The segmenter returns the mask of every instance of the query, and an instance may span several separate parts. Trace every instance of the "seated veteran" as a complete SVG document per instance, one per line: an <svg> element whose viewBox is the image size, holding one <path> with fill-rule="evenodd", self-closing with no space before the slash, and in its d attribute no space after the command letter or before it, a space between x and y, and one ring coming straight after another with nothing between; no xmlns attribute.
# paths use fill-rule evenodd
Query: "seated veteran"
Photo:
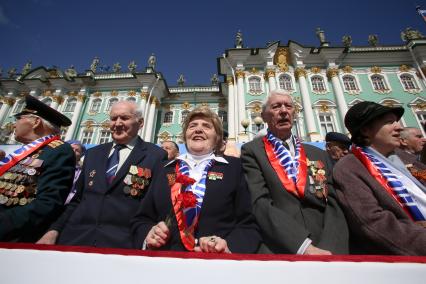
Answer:
<svg viewBox="0 0 426 284"><path fill-rule="evenodd" d="M221 121L217 115L208 108L200 106L189 113L184 122L183 127L184 139L188 152L179 156L176 160L166 164L165 169L169 183L168 187L156 186L156 190L149 191L141 205L132 227L136 238L148 249L226 253L253 253L257 250L260 240L257 226L251 213L250 197L244 177L240 160L233 157L220 157L215 154L223 144L222 136L223 131Z"/></svg>
<svg viewBox="0 0 426 284"><path fill-rule="evenodd" d="M60 126L70 126L71 121L66 117L28 94L25 98L26 105L22 112L15 115L16 121L14 127L15 140L25 145L23 146L0 161L0 241L36 242L56 218L62 213L65 200L71 186L74 174L75 161L74 154L69 144L60 141Z"/></svg>
<svg viewBox="0 0 426 284"><path fill-rule="evenodd" d="M261 116L268 125L266 135L260 136L242 146L241 157L253 205L253 211L262 233L263 243L258 252L263 253L272 253L317 255L344 254L348 252L348 230L344 215L337 202L331 178L331 172L332 166L326 152L314 146L301 143L300 139L292 134L291 130L293 125L295 113L295 106L291 95L281 90L273 90L262 104Z"/></svg>
<svg viewBox="0 0 426 284"><path fill-rule="evenodd" d="M51 226L49 230L37 243L104 247L117 248L133 248L133 241L130 229L130 221L136 212L147 191L152 189L152 183L162 171L163 162L166 158L166 152L154 144L143 141L138 135L138 131L143 125L143 114L134 102L121 101L112 105L110 113L110 126L113 142L102 144L88 150L86 154L81 174L77 182L77 192L59 219ZM166 176L162 175L166 186Z"/></svg>
<svg viewBox="0 0 426 284"><path fill-rule="evenodd" d="M426 164L422 163L420 160L421 153L426 144L426 140L423 135L420 129L413 127L405 127L400 134L400 147L395 149L395 153L401 160L405 165L412 175L416 178L426 187Z"/></svg>
<svg viewBox="0 0 426 284"><path fill-rule="evenodd" d="M345 125L352 135L353 146L350 153L339 161L334 168L333 174L339 200L346 215L350 231L351 253L362 254L426 255L426 193L426 189L410 174L394 151L400 144L400 133L402 129L399 122L404 112L403 107L388 107L372 102L365 101L357 104L350 108L345 117Z"/></svg>
<svg viewBox="0 0 426 284"><path fill-rule="evenodd" d="M76 184L79 177L80 176L83 162L83 157L86 151L86 149L84 145L78 140L68 140L70 141L65 141L70 144L74 152L76 160L75 172L74 177L73 184L67 198L64 204L68 204L76 193Z"/></svg>
<svg viewBox="0 0 426 284"><path fill-rule="evenodd" d="M349 137L344 134L336 132L328 132L326 135L325 139L326 143L326 150L334 165L334 163L335 163L341 158L348 154L350 146L352 143Z"/></svg>

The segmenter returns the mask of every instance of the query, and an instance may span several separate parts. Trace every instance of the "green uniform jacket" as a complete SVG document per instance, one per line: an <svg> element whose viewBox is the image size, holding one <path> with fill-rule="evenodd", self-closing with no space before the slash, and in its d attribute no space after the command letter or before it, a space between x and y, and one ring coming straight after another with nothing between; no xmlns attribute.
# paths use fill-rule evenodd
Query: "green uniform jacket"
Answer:
<svg viewBox="0 0 426 284"><path fill-rule="evenodd" d="M40 172L35 180L37 192L34 200L30 203L23 205L19 204L6 206L6 204L0 205L0 241L35 242L44 234L52 222L55 221L64 209L64 202L68 194L73 182L75 166L75 156L73 151L68 143L51 143L43 147L30 156L44 161L39 169L36 169Z"/></svg>

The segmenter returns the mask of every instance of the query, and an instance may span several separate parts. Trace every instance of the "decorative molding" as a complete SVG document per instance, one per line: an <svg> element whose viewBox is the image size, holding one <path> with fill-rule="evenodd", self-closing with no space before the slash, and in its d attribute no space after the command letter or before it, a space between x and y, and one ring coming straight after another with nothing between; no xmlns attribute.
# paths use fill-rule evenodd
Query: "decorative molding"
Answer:
<svg viewBox="0 0 426 284"><path fill-rule="evenodd" d="M110 128L110 125L108 121L105 121L101 123L101 125L102 129L107 130L111 129Z"/></svg>
<svg viewBox="0 0 426 284"><path fill-rule="evenodd" d="M400 66L399 69L400 72L409 72L412 68L412 67L404 64Z"/></svg>
<svg viewBox="0 0 426 284"><path fill-rule="evenodd" d="M191 104L190 106L189 102L185 102L181 105L182 109L187 110L189 110L191 108Z"/></svg>
<svg viewBox="0 0 426 284"><path fill-rule="evenodd" d="M322 102L318 108L321 113L328 113L330 112L330 108L327 104L323 103Z"/></svg>
<svg viewBox="0 0 426 284"><path fill-rule="evenodd" d="M275 71L273 70L267 70L266 72L267 78L274 77L275 77Z"/></svg>
<svg viewBox="0 0 426 284"><path fill-rule="evenodd" d="M230 76L228 76L226 80L227 84L229 85L233 85L234 81L233 83L233 78Z"/></svg>
<svg viewBox="0 0 426 284"><path fill-rule="evenodd" d="M101 95L103 94L99 91L96 91L96 92L92 94L92 96L97 97L103 96Z"/></svg>
<svg viewBox="0 0 426 284"><path fill-rule="evenodd" d="M276 52L274 58L274 64L278 67L281 72L287 72L289 69L288 65L289 61L289 57L288 48L280 47L279 47Z"/></svg>
<svg viewBox="0 0 426 284"><path fill-rule="evenodd" d="M260 114L262 110L262 108L260 104L257 103L252 106L252 112L254 113L256 113Z"/></svg>
<svg viewBox="0 0 426 284"><path fill-rule="evenodd" d="M413 106L414 109L421 111L426 111L426 102L419 102L414 105Z"/></svg>
<svg viewBox="0 0 426 284"><path fill-rule="evenodd" d="M316 66L315 66L310 69L311 73L316 74L320 73L321 72L321 68Z"/></svg>
<svg viewBox="0 0 426 284"><path fill-rule="evenodd" d="M297 69L296 67L295 74L295 75L297 79L301 77L302 76L306 78L307 74L307 72L304 68L300 67L298 67Z"/></svg>
<svg viewBox="0 0 426 284"><path fill-rule="evenodd" d="M117 90L113 90L113 92L112 90L110 95L113 97L119 96L118 95L118 91Z"/></svg>
<svg viewBox="0 0 426 284"><path fill-rule="evenodd" d="M53 94L52 90L45 90L42 94L43 97L52 97L53 95Z"/></svg>
<svg viewBox="0 0 426 284"><path fill-rule="evenodd" d="M245 72L242 70L237 70L235 73L237 78L240 79L242 78L242 80L245 76Z"/></svg>
<svg viewBox="0 0 426 284"><path fill-rule="evenodd" d="M221 108L225 108L227 106L226 103L227 102L221 101L219 103L219 107Z"/></svg>
<svg viewBox="0 0 426 284"><path fill-rule="evenodd" d="M140 96L141 99L146 100L147 100L147 99L149 95L150 94L146 91L141 91Z"/></svg>
<svg viewBox="0 0 426 284"><path fill-rule="evenodd" d="M347 65L343 67L342 70L344 73L353 73L353 68L351 66Z"/></svg>
<svg viewBox="0 0 426 284"><path fill-rule="evenodd" d="M377 74L381 73L382 72L382 68L378 66L372 66L370 70L372 73Z"/></svg>
<svg viewBox="0 0 426 284"><path fill-rule="evenodd" d="M248 72L251 74L257 74L260 72L254 67Z"/></svg>
<svg viewBox="0 0 426 284"><path fill-rule="evenodd" d="M84 126L87 130L91 130L92 131L94 126L94 122L89 120L89 121L84 122L83 126L84 124Z"/></svg>
<svg viewBox="0 0 426 284"><path fill-rule="evenodd" d="M128 92L128 96L132 97L136 96L136 91L135 90L131 90Z"/></svg>
<svg viewBox="0 0 426 284"><path fill-rule="evenodd" d="M3 96L2 101L10 107L11 107L15 104L16 100L16 99L8 97L4 97Z"/></svg>
<svg viewBox="0 0 426 284"><path fill-rule="evenodd" d="M327 75L328 79L331 79L333 77L338 76L339 72L339 69L335 68L329 68L327 71Z"/></svg>
<svg viewBox="0 0 426 284"><path fill-rule="evenodd" d="M84 94L78 94L77 96L77 100L80 102L84 103L85 99L86 99L86 95Z"/></svg>
<svg viewBox="0 0 426 284"><path fill-rule="evenodd" d="M62 103L64 100L62 96L57 95L53 95L52 98L53 101L57 103L58 103L58 105L62 104Z"/></svg>
<svg viewBox="0 0 426 284"><path fill-rule="evenodd" d="M209 104L206 102L202 102L201 105L203 107L209 107Z"/></svg>
<svg viewBox="0 0 426 284"><path fill-rule="evenodd" d="M169 104L163 104L162 106L165 111L171 111L171 105Z"/></svg>

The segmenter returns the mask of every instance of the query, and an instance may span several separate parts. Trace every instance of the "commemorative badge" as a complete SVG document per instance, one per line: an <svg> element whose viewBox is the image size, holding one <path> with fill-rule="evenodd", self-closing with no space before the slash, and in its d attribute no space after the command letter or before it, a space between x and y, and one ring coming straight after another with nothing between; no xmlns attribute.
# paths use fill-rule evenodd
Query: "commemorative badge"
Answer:
<svg viewBox="0 0 426 284"><path fill-rule="evenodd" d="M127 195L129 195L136 198L142 195L142 191L149 185L151 177L151 169L139 167L135 165L131 165L128 173L123 180L126 185L123 188L123 192Z"/></svg>
<svg viewBox="0 0 426 284"><path fill-rule="evenodd" d="M313 194L318 198L321 199L325 199L327 202L328 188L324 162L320 161L313 161L307 160L307 163L309 171L309 191Z"/></svg>
<svg viewBox="0 0 426 284"><path fill-rule="evenodd" d="M215 172L208 172L208 174L207 175L209 180L222 180L223 178L223 173Z"/></svg>

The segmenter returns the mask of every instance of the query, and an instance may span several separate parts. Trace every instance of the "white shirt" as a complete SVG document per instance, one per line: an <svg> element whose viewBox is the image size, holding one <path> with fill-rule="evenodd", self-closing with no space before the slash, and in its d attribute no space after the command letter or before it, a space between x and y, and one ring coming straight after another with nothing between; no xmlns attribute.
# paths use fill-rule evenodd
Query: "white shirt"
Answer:
<svg viewBox="0 0 426 284"><path fill-rule="evenodd" d="M136 136L127 144L125 144L125 147L120 150L119 155L119 161L118 166L116 172L118 172L121 167L125 162L129 156L131 152L135 146L136 142L137 142L138 136ZM110 157L115 149L114 148L117 144L114 140L113 145L108 156L108 158Z"/></svg>

